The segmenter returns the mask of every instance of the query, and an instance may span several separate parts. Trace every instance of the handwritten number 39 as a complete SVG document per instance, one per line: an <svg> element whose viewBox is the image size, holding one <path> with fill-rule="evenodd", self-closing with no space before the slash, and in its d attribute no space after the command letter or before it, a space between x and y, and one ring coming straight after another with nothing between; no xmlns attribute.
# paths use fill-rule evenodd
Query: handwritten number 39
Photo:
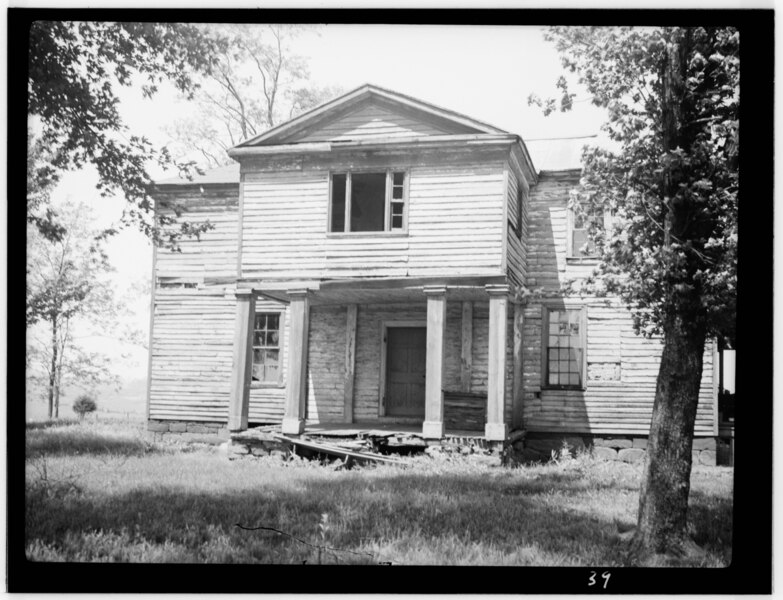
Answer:
<svg viewBox="0 0 783 600"><path fill-rule="evenodd" d="M601 578L604 579L603 589L607 589L608 582L611 575L610 572L606 571L601 574ZM588 586L596 585L597 582L596 579L597 572L591 570L591 576L590 574Z"/></svg>

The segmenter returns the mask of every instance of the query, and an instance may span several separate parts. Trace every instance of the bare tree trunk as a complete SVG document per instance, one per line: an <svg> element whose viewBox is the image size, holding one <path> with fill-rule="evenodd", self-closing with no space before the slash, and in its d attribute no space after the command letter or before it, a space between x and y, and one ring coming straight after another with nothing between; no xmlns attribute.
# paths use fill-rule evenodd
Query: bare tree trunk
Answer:
<svg viewBox="0 0 783 600"><path fill-rule="evenodd" d="M48 398L48 417L49 419L53 418L54 394L56 383L58 350L57 327L57 319L56 317L51 320L52 328L52 355L49 375Z"/></svg>
<svg viewBox="0 0 783 600"><path fill-rule="evenodd" d="M658 378L644 472L640 494L640 503L635 541L643 550L658 554L679 554L690 549L692 545L687 534L687 511L692 461L692 444L702 371L705 336L704 332L695 332L678 318L667 321L664 330L664 346Z"/></svg>
<svg viewBox="0 0 783 600"><path fill-rule="evenodd" d="M58 365L57 375L55 381L54 406L54 418L59 418L59 412L61 384L62 365Z"/></svg>

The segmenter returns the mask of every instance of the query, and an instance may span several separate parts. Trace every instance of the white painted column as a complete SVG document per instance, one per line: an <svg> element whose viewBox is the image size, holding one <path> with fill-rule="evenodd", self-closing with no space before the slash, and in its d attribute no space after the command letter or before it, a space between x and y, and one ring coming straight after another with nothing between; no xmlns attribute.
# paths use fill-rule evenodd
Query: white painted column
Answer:
<svg viewBox="0 0 783 600"><path fill-rule="evenodd" d="M288 350L288 365L286 381L286 401L282 429L283 434L300 434L304 431L305 421L307 389L307 369L309 325L309 299L307 290L292 290L287 292L290 299L290 334Z"/></svg>
<svg viewBox="0 0 783 600"><path fill-rule="evenodd" d="M488 441L501 441L506 439L508 434L508 428L504 418L505 393L506 389L506 357L508 301L509 289L507 285L489 285L484 287L489 295L489 329L487 422L485 428L485 436Z"/></svg>
<svg viewBox="0 0 783 600"><path fill-rule="evenodd" d="M255 313L255 297L252 290L236 290L235 334L234 338L228 427L229 431L242 431L247 429L248 425L249 395L252 371L252 341Z"/></svg>
<svg viewBox="0 0 783 600"><path fill-rule="evenodd" d="M444 434L444 408L443 383L445 335L446 315L446 286L431 286L423 289L427 299L427 331L426 364L425 415L422 432L424 437L430 439L441 439Z"/></svg>

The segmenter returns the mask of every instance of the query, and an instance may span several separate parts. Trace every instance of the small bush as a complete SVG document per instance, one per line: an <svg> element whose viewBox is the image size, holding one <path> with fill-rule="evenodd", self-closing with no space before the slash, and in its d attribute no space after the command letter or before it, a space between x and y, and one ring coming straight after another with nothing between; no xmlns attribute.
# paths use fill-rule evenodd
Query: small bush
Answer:
<svg viewBox="0 0 783 600"><path fill-rule="evenodd" d="M84 418L85 414L97 411L97 403L90 395L82 395L77 398L73 404L73 410L79 415L80 419Z"/></svg>

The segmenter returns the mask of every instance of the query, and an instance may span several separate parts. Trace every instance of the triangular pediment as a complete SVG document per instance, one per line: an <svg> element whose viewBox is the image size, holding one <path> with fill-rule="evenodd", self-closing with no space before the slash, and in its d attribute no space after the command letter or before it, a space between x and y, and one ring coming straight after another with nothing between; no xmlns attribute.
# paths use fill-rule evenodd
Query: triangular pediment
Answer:
<svg viewBox="0 0 783 600"><path fill-rule="evenodd" d="M449 135L484 134L504 134L504 131L461 114L426 103L404 95L370 85L365 85L241 144L240 147L303 143L416 138Z"/></svg>

